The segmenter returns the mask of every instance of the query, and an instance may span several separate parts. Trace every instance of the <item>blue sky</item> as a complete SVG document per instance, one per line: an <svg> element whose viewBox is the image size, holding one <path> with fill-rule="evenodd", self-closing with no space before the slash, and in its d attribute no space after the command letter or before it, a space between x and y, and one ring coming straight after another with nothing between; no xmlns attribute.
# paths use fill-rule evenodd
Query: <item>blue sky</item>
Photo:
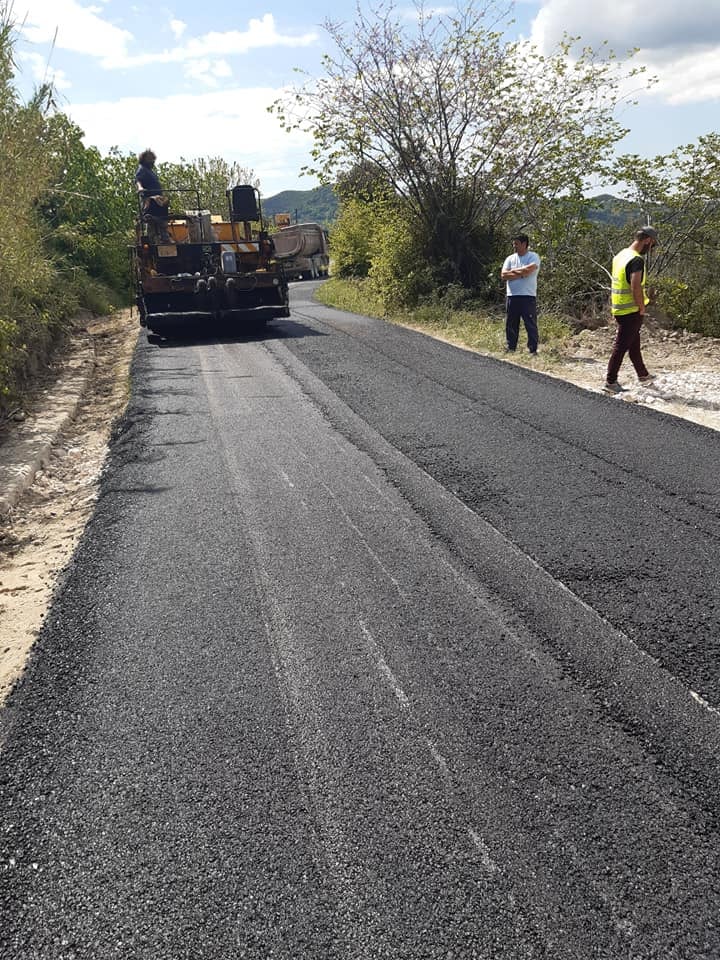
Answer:
<svg viewBox="0 0 720 960"><path fill-rule="evenodd" d="M298 4L284 0L252 7L213 0L159 0L151 5L142 0L14 0L13 17L17 25L18 87L26 96L42 78L54 79L64 109L85 132L85 142L105 152L112 146L134 152L152 146L160 160L218 156L254 169L265 197L286 189L310 189L318 182L299 173L309 158L309 139L300 134L287 135L265 108L296 80L296 66L320 77L322 53L332 48L322 25L327 17L352 24L356 0L337 0L331 5L310 0ZM626 0L621 4L606 0L524 0L515 4L513 32L548 50L564 31L582 37L584 44L595 46L606 40L619 52L638 47L638 58L658 80L650 93L642 94L639 107L629 108L619 119L631 130L621 150L652 157L720 128L720 0ZM412 16L414 7L398 5L397 10Z"/></svg>

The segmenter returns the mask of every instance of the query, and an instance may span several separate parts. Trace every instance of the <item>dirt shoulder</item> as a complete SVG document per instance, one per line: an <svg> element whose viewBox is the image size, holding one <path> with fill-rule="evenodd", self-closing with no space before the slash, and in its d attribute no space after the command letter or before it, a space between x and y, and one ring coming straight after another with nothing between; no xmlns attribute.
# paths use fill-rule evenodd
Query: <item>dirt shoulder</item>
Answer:
<svg viewBox="0 0 720 960"><path fill-rule="evenodd" d="M95 372L76 416L53 449L50 461L11 513L0 521L0 706L20 676L52 597L59 575L72 556L84 528L93 510L113 422L123 411L128 399L130 362L138 336L137 320L124 310L115 315L90 321L85 328L83 343L91 336L95 353ZM620 376L628 392L607 402L637 402L720 430L720 341L671 333L652 326L642 334L647 365L658 377L652 389L639 387L627 359ZM531 357L518 352L511 361L596 391L601 390L614 331L609 327L573 337L560 355ZM0 462L4 453L0 434ZM4 425L4 432L12 429L12 423Z"/></svg>
<svg viewBox="0 0 720 960"><path fill-rule="evenodd" d="M720 430L720 339L703 338L698 335L665 330L652 322L642 332L644 358L648 369L657 377L650 388L639 384L629 360L625 358L619 379L626 391L617 400L650 406L659 411L693 421L716 430ZM584 331L573 337L557 361L541 361L541 371L574 383L586 389L600 391L605 380L606 368L615 334L614 324L595 331Z"/></svg>
<svg viewBox="0 0 720 960"><path fill-rule="evenodd" d="M20 675L49 605L60 573L70 560L96 501L100 475L106 455L112 424L125 408L129 389L129 367L138 334L137 319L126 310L112 316L90 320L70 344L69 352L87 350L87 338L91 338L95 356L94 372L72 422L54 446L47 466L36 475L34 482L8 516L0 519L0 706ZM27 418L42 413L41 395L36 395L28 405ZM12 422L4 424L0 440L0 460L3 454L3 438L14 428Z"/></svg>
<svg viewBox="0 0 720 960"><path fill-rule="evenodd" d="M651 387L644 387L639 384L629 360L625 358L619 378L625 392L612 400L648 405L659 411L698 423L720 431L720 339L703 338L698 335L666 330L653 321L643 327L642 340L644 357L648 368L656 377ZM517 352L510 356L506 354L489 354L506 362L523 366L574 384L584 389L601 393L616 330L613 324L593 331L585 330L570 338L562 348L543 351L542 343L536 357L524 352L524 332L522 328ZM480 352L456 339L432 334L445 341L473 352ZM427 334L427 330L419 326L410 326L416 331Z"/></svg>

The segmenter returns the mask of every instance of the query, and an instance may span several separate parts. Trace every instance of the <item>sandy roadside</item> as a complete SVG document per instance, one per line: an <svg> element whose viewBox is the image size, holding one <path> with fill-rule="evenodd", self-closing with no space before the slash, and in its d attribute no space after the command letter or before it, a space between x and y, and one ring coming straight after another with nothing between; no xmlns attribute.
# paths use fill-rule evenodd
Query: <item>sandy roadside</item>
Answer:
<svg viewBox="0 0 720 960"><path fill-rule="evenodd" d="M59 575L72 556L96 501L101 470L106 456L112 423L124 411L128 395L130 362L138 335L137 317L124 310L115 315L90 321L85 328L94 343L96 362L94 378L73 422L53 449L50 463L37 474L34 482L8 517L0 520L0 706L22 671L52 597Z"/></svg>

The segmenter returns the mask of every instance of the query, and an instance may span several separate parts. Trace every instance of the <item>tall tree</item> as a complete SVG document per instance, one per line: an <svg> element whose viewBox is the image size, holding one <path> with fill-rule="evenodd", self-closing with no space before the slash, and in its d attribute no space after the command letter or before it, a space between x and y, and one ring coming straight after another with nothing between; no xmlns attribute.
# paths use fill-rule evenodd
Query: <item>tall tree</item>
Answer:
<svg viewBox="0 0 720 960"><path fill-rule="evenodd" d="M615 182L621 184L621 194L636 203L647 219L660 229L663 241L653 259L654 273L658 275L673 268L680 259L687 261L688 257L708 248L714 249L720 226L720 134L713 133L699 137L697 142L681 146L667 154L649 160L636 155L620 156L613 169Z"/></svg>
<svg viewBox="0 0 720 960"><path fill-rule="evenodd" d="M614 118L623 78L637 73L610 51L575 50L572 38L567 38L548 56L528 43L507 40L499 26L508 11L491 1L480 9L469 0L453 14L435 14L419 6L414 24L407 24L391 0L368 13L358 6L354 25L326 21L325 26L337 52L324 58L324 77L308 81L272 106L285 127L313 131L315 172L328 182L357 164L369 164L393 187L426 240L426 255L445 270L446 279L471 285L483 276L497 229L519 204L531 211L538 203L560 195L579 195L624 132Z"/></svg>
<svg viewBox="0 0 720 960"><path fill-rule="evenodd" d="M213 214L228 216L227 189L239 184L249 184L259 189L260 183L253 170L235 162L230 163L219 157L210 157L191 160L182 159L177 163L158 163L158 171L164 187L170 192L171 204L176 210L195 209L199 203Z"/></svg>
<svg viewBox="0 0 720 960"><path fill-rule="evenodd" d="M137 192L134 185L135 158L116 149L103 156L95 147L86 147L83 142L83 131L64 114L56 112L48 121L47 151L55 159L56 177L43 196L41 210L50 229L48 239L52 250L61 257L64 265L75 268L80 267L90 276L102 281L118 292L126 288L129 282L127 247L132 237L132 227L137 205Z"/></svg>

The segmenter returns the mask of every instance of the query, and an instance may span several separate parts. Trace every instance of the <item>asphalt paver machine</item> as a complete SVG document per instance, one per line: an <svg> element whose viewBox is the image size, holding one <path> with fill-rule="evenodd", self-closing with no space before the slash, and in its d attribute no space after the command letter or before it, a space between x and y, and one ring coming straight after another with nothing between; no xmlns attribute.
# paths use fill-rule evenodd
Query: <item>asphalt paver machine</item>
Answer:
<svg viewBox="0 0 720 960"><path fill-rule="evenodd" d="M227 191L228 219L212 215L202 208L198 190L172 189L163 190L170 203L166 232L144 214L143 200L140 196L136 226L136 241L132 251L132 266L141 325L161 336L205 332L243 333L261 327L270 319L289 316L288 286L282 262L276 257L272 239L266 231L257 189L250 185L238 185ZM174 212L174 207L190 205L189 209Z"/></svg>

